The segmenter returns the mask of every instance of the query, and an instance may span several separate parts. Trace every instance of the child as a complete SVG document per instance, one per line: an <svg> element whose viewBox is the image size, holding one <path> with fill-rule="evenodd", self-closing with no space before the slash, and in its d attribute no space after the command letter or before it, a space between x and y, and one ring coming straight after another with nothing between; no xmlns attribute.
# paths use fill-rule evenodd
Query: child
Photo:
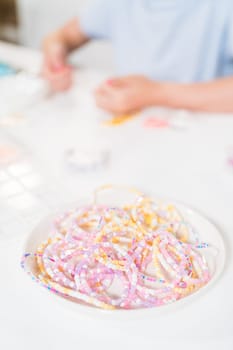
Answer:
<svg viewBox="0 0 233 350"><path fill-rule="evenodd" d="M76 19L69 22L65 26L46 38L43 47L44 53L43 74L55 90L62 90L68 88L72 81L72 70L67 61L69 53L85 44L92 39L109 39L113 44L118 71L121 77L111 79L100 86L95 92L96 102L98 106L114 114L130 113L136 110L151 106L157 106L214 112L233 112L233 0L97 0Z"/></svg>

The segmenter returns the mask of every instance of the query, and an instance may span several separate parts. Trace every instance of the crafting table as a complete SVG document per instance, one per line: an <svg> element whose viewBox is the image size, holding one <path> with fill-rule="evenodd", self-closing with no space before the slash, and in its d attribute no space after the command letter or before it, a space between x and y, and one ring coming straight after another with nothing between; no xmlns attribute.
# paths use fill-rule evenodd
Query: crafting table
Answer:
<svg viewBox="0 0 233 350"><path fill-rule="evenodd" d="M227 163L228 149L233 146L233 115L192 114L180 111L153 110L151 115L162 115L170 112L173 116L188 118L183 128L146 128L143 121L146 116L140 116L116 127L98 126L99 121L107 117L90 103L90 108L85 105L91 101L91 92L94 87L108 72L94 72L87 68L77 73L77 85L70 92L48 98L23 111L22 119L14 125L0 126L0 138L9 138L16 145L25 151L25 162L22 167L7 169L7 180L16 183L13 187L5 187L0 194L0 267L1 282L0 303L0 348L5 350L52 349L81 349L154 348L159 345L163 349L218 349L229 350L233 348L233 303L232 299L233 281L233 268L231 255L233 247L233 171ZM179 200L199 210L213 220L222 232L226 245L227 260L223 274L217 283L202 296L191 302L161 314L154 310L153 317L144 318L138 315L120 318L100 311L97 319L63 306L45 290L35 285L20 269L20 260L25 240L35 225L59 205L74 202L89 193L95 188L106 183L121 184L134 186L143 190ZM66 164L65 153L71 148L78 147L86 141L93 142L94 147L108 149L111 158L107 167L94 172L84 173L75 171ZM20 67L30 72L38 73L41 58L39 52L0 43L0 60ZM6 172L3 168L2 179L6 176Z"/></svg>

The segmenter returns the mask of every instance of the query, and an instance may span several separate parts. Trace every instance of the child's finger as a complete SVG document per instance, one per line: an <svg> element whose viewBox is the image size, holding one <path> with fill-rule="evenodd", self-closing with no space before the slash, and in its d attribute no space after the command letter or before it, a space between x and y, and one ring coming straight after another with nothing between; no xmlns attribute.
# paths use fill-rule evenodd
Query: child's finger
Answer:
<svg viewBox="0 0 233 350"><path fill-rule="evenodd" d="M69 73L71 72L66 72L65 74L61 74L57 76L55 76L52 80L52 86L53 86L55 90L60 91L68 89L72 84L72 74Z"/></svg>
<svg viewBox="0 0 233 350"><path fill-rule="evenodd" d="M50 67L45 66L43 69L42 74L45 79L49 82L52 88L56 91L60 91L68 89L71 86L72 82L72 70L67 68L60 72L55 73L48 68Z"/></svg>
<svg viewBox="0 0 233 350"><path fill-rule="evenodd" d="M98 91L109 91L123 88L127 87L126 80L127 79L121 78L111 78L113 79L109 79L100 84L100 86L95 90Z"/></svg>
<svg viewBox="0 0 233 350"><path fill-rule="evenodd" d="M120 93L124 93L127 88L126 86L119 85L115 86L104 83L105 84L101 84L96 90L95 89L96 93L103 94L115 95Z"/></svg>
<svg viewBox="0 0 233 350"><path fill-rule="evenodd" d="M52 43L54 44L49 45L47 49L45 51L45 57L44 57L46 65L53 71L56 72L58 72L62 70L67 66L66 59L67 54L64 48L61 44L56 43Z"/></svg>
<svg viewBox="0 0 233 350"><path fill-rule="evenodd" d="M57 81L52 83L54 84L51 84L52 89L56 92L60 92L68 90L72 85L72 80L67 80L65 81Z"/></svg>
<svg viewBox="0 0 233 350"><path fill-rule="evenodd" d="M99 92L95 93L95 98L97 106L106 110L111 110L113 106L112 107L113 103L112 100L112 96L109 96L109 94L105 93L102 91L103 92Z"/></svg>
<svg viewBox="0 0 233 350"><path fill-rule="evenodd" d="M125 107L121 103L120 97L118 93L109 93L103 92L101 93L96 93L95 96L97 106L107 111L117 115L121 114L125 112Z"/></svg>
<svg viewBox="0 0 233 350"><path fill-rule="evenodd" d="M108 79L105 83L105 85L107 85L114 88L120 88L125 86L128 85L129 81L127 77L124 77L120 78L112 78Z"/></svg>
<svg viewBox="0 0 233 350"><path fill-rule="evenodd" d="M71 74L71 68L69 68L67 67L60 71L55 72L52 70L51 70L49 66L45 65L44 66L42 72L42 74L47 78L45 79L52 80L62 80L68 76L72 75Z"/></svg>

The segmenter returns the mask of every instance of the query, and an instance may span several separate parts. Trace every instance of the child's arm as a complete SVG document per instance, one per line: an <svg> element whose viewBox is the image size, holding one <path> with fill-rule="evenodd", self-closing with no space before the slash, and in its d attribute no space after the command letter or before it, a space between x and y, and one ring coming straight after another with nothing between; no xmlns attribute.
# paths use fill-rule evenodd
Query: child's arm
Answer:
<svg viewBox="0 0 233 350"><path fill-rule="evenodd" d="M182 84L166 84L165 89L165 103L168 107L177 108L190 109L188 110L221 113L233 113L233 76L228 78L219 79L204 83Z"/></svg>
<svg viewBox="0 0 233 350"><path fill-rule="evenodd" d="M233 113L233 77L225 78L209 82L203 83L182 84L176 83L156 82L140 76L133 76L124 78L111 80L103 84L96 92L96 101L99 106L115 114L129 113L146 107L155 106L161 106L171 108L187 109L195 111Z"/></svg>
<svg viewBox="0 0 233 350"><path fill-rule="evenodd" d="M72 70L68 62L68 55L75 49L80 47L86 43L89 39L82 31L80 27L79 23L77 19L76 19L69 22L63 27L57 31L47 36L44 41L43 46L43 62L42 73L45 79L49 81L51 85L54 90L63 90L68 89L72 82Z"/></svg>

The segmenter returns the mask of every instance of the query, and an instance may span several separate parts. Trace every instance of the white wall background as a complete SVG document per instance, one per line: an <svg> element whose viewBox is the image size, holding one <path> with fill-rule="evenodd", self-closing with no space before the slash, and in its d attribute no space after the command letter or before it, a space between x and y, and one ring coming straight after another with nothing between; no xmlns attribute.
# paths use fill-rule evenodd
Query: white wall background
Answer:
<svg viewBox="0 0 233 350"><path fill-rule="evenodd" d="M20 41L23 45L39 49L43 38L50 32L62 25L68 20L78 15L83 6L90 4L94 0L18 0L18 8L20 24L20 28L19 35ZM85 62L85 65L95 68L103 68L112 69L113 66L112 61L112 53L109 44L101 42L103 43L95 43L90 45L74 56L74 60L78 62Z"/></svg>

